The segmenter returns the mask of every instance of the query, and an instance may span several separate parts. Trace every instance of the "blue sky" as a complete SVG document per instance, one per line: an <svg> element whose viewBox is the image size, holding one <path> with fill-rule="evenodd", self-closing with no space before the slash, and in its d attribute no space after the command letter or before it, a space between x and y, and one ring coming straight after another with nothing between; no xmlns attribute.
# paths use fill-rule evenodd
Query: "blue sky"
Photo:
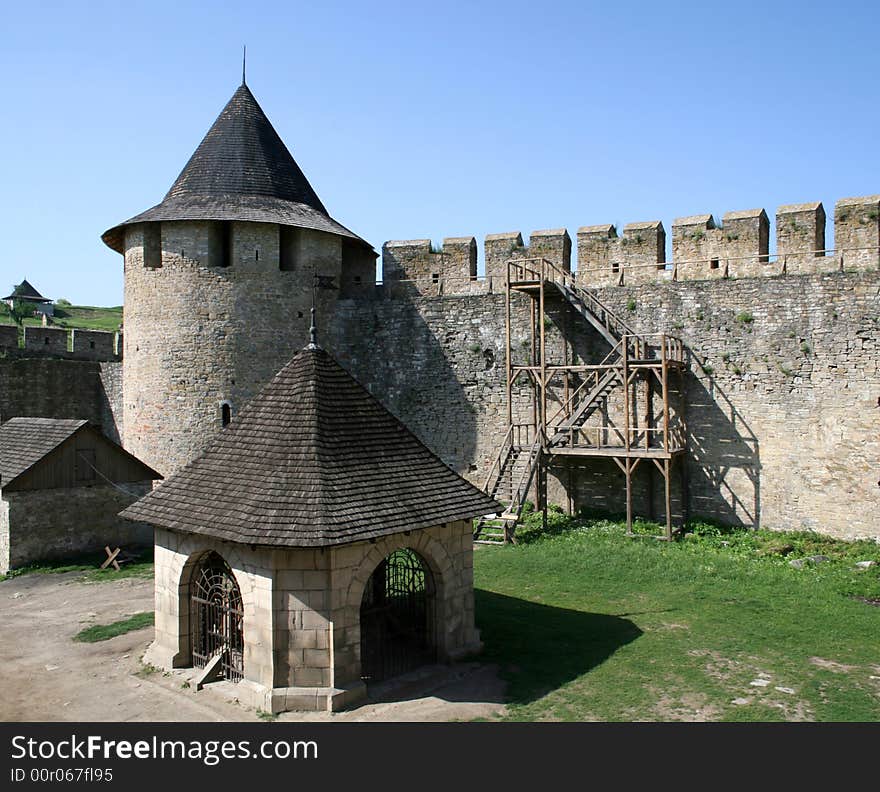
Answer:
<svg viewBox="0 0 880 792"><path fill-rule="evenodd" d="M880 9L872 2L601 3L589 2L304 3L80 2L3 3L2 73L6 75L0 141L3 154L0 217L5 250L0 265L0 289L27 278L48 296L87 305L122 303L122 259L99 241L103 230L159 202L240 81L241 45L248 45L248 84L333 216L378 247L387 239L444 237L567 226L573 237L580 225L661 219L669 232L674 217L764 206L772 217L778 204L822 200L829 214L840 197L880 193L877 153Z"/></svg>

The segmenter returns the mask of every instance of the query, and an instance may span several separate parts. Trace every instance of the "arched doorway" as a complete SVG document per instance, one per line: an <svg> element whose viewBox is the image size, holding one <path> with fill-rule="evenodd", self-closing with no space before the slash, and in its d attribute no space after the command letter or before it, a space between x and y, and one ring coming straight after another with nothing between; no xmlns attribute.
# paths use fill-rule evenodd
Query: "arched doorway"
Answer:
<svg viewBox="0 0 880 792"><path fill-rule="evenodd" d="M193 665L202 668L220 655L220 677L237 682L243 678L243 610L240 590L230 568L218 553L211 551L200 559L193 572L190 585L191 645Z"/></svg>
<svg viewBox="0 0 880 792"><path fill-rule="evenodd" d="M424 560L411 549L401 549L392 553L381 562L372 574L365 589L360 609L361 649L361 678L368 682L376 682L396 676L436 660L435 623L435 590L433 578Z"/></svg>

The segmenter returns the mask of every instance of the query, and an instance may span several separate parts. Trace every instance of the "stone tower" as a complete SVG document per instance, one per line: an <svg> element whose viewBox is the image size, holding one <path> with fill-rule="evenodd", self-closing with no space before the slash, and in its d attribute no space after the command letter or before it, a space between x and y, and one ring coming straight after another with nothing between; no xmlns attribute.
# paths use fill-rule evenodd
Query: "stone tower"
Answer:
<svg viewBox="0 0 880 792"><path fill-rule="evenodd" d="M101 239L124 257L124 292L123 443L126 449L166 476L191 461L226 422L307 342L313 291L317 294L319 327L341 293L347 296L374 283L376 254L369 244L332 218L244 82L235 92L160 204L106 231ZM323 287L315 291L316 276L322 276Z"/></svg>

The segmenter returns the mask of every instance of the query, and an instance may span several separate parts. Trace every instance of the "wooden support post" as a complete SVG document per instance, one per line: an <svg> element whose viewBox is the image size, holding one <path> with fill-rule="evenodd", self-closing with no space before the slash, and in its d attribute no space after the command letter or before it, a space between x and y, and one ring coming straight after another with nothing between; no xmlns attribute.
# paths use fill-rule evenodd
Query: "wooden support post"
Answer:
<svg viewBox="0 0 880 792"><path fill-rule="evenodd" d="M628 343L627 336L623 336L622 345L622 379L624 394L624 447L628 452L630 448L630 420L629 416L630 406L630 391L628 361Z"/></svg>
<svg viewBox="0 0 880 792"><path fill-rule="evenodd" d="M571 464L566 464L567 489L568 511L569 515L574 516L575 512L575 499L573 493L573 478Z"/></svg>
<svg viewBox="0 0 880 792"><path fill-rule="evenodd" d="M540 374L540 426L545 435L547 431L546 421L547 417L547 383L546 360L545 313L545 293L546 263L542 258L540 272L541 280L539 294L539 310Z"/></svg>
<svg viewBox="0 0 880 792"><path fill-rule="evenodd" d="M536 304L534 299L530 299L530 366L534 367L537 363L536 332ZM538 434L539 421L538 410L538 394L534 371L532 371L532 419L535 434L533 440L537 438Z"/></svg>
<svg viewBox="0 0 880 792"><path fill-rule="evenodd" d="M671 480L671 460L667 458L664 462L665 505L666 515L666 536L667 540L672 540L672 522L671 499L670 478Z"/></svg>
<svg viewBox="0 0 880 792"><path fill-rule="evenodd" d="M507 409L507 420L508 426L512 426L513 422L512 399L512 362L511 339L511 291L510 287L511 271L511 266L509 260L507 263L507 276L505 284L505 332L506 354L506 387Z"/></svg>
<svg viewBox="0 0 880 792"><path fill-rule="evenodd" d="M661 362L663 413L663 448L666 453L669 453L669 406L668 383L668 366L666 354L666 337L662 335L661 342Z"/></svg>
<svg viewBox="0 0 880 792"><path fill-rule="evenodd" d="M624 458L625 475L626 483L626 532L628 537L633 535L632 525L633 521L632 508L632 469L630 464L631 460L628 458Z"/></svg>

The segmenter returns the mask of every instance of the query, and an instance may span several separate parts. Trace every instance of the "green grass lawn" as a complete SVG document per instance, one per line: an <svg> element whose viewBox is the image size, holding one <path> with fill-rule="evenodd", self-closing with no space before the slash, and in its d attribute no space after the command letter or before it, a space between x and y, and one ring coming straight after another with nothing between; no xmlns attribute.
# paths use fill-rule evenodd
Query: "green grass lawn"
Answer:
<svg viewBox="0 0 880 792"><path fill-rule="evenodd" d="M880 721L880 608L859 599L880 601L880 563L868 569L855 568L856 561L880 560L880 546L872 542L842 543L812 534L720 529L707 524L694 525L694 533L670 544L647 537L627 539L622 523L553 515L547 533L533 517L519 533L519 546L480 547L475 554L476 617L485 645L484 660L498 663L508 686L510 720L787 720ZM790 560L822 554L830 560L793 569ZM657 527L642 525L641 530L657 534Z"/></svg>
<svg viewBox="0 0 880 792"><path fill-rule="evenodd" d="M123 306L109 307L77 306L56 306L55 316L53 320L53 326L64 328L74 328L113 331L118 330L123 317ZM0 324L15 324L5 303L0 303ZM41 326L41 320L36 318L28 318L23 321L26 326Z"/></svg>
<svg viewBox="0 0 880 792"><path fill-rule="evenodd" d="M117 621L107 625L94 625L81 631L74 636L74 641L92 643L107 640L154 624L154 612L139 612L125 619Z"/></svg>

